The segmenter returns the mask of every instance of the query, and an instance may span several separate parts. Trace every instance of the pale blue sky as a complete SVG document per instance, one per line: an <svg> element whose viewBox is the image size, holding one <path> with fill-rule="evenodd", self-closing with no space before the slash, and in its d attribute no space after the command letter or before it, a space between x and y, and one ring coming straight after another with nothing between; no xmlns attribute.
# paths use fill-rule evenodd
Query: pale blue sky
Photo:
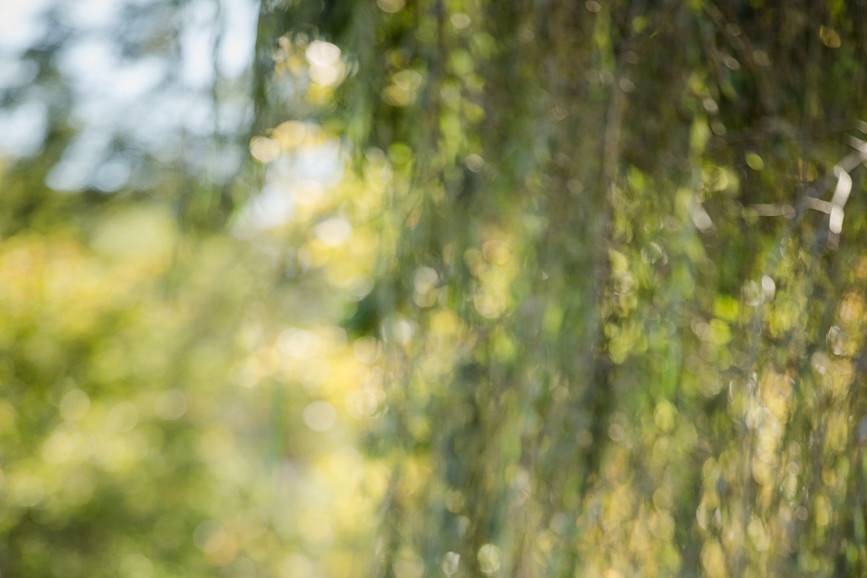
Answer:
<svg viewBox="0 0 867 578"><path fill-rule="evenodd" d="M72 38L64 44L58 62L64 81L73 93L71 116L78 129L78 136L49 178L49 184L59 189L75 190L91 184L108 190L122 186L129 171L122 155L109 158L108 145L118 134L141 152L172 158L181 147L188 147L188 137L207 136L220 129L230 132L244 122L247 104L237 99L220 104L220 123L217 127L210 90L217 70L224 79L238 78L249 68L255 43L258 3L253 0L190 0L179 13L168 13L166 24L178 33L180 53L176 62L157 55L122 55L117 41L124 10L133 6L159 8L160 0L0 0L0 90L14 86L28 86L37 68L21 59L22 51L52 32L41 16L47 9L56 8L60 24L72 32ZM0 111L0 157L28 156L39 153L47 125L45 100L50 97L39 87L32 87L25 98ZM202 169L215 171L214 178L220 179L219 171L237 161L221 158L205 160Z"/></svg>

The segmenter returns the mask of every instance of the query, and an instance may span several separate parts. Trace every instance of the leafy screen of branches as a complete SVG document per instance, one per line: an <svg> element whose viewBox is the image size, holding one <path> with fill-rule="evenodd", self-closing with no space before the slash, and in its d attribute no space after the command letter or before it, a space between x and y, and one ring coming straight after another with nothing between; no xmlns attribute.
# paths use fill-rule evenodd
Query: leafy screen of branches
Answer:
<svg viewBox="0 0 867 578"><path fill-rule="evenodd" d="M373 576L396 577L864 576L867 571L867 201L867 13L862 2L475 0L292 1L262 3L250 73L215 85L214 103L240 98L251 110L247 125L202 136L223 150L249 139L249 163L205 179L194 161L157 186L131 182L111 198L62 196L32 177L39 159L13 163L1 179L11 190L0 253L1 377L0 571L11 576Z"/></svg>

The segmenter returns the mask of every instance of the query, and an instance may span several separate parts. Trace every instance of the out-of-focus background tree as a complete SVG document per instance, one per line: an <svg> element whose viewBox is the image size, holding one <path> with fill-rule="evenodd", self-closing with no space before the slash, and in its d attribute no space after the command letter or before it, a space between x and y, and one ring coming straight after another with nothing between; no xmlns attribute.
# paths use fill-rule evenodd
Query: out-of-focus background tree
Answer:
<svg viewBox="0 0 867 578"><path fill-rule="evenodd" d="M41 0L0 0L0 577L396 577L864 576L867 571L867 200L867 6L863 2L475 0Z"/></svg>
<svg viewBox="0 0 867 578"><path fill-rule="evenodd" d="M378 206L364 179L345 176L339 141L308 120L282 125L287 147L278 163L272 146L250 138L267 111L257 111L253 76L260 6L247 0L171 2L0 2L2 65L0 248L0 576L178 577L183 576L348 576L370 557L376 507L388 474L384 467L365 464L356 441L377 401L376 340L350 340L339 323L369 280L376 247L371 232L356 231L349 246L349 202ZM301 99L289 96L278 113L289 120ZM263 51L266 64L279 46L276 33ZM271 88L278 85L270 70L257 72Z"/></svg>

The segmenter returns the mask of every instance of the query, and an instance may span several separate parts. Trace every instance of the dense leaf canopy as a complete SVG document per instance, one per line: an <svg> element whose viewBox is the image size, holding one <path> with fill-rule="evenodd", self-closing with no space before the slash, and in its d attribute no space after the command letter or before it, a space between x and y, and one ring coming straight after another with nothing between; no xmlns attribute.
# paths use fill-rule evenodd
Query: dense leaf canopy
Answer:
<svg viewBox="0 0 867 578"><path fill-rule="evenodd" d="M0 572L3 576L474 577L790 576L855 577L867 574L867 8L863 1L670 0L280 0L259 5L245 66L221 58L243 1L131 2L107 36L127 68L146 56L170 62L187 51L186 28L210 30L212 73L165 73L141 101L173 109L178 94L194 99L167 125L101 123L79 103L96 97L64 74L64 56L85 35L71 25L12 55L34 71L3 88L3 102L40 102L47 112L38 152L12 151L0 173L0 457ZM90 145L92 175L77 160ZM56 24L68 15L57 5L46 16Z"/></svg>

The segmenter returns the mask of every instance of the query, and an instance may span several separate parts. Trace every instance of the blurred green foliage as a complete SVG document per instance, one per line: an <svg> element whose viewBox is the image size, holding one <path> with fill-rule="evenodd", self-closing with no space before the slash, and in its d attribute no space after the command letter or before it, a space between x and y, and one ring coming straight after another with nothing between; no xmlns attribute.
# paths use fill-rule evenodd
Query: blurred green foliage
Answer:
<svg viewBox="0 0 867 578"><path fill-rule="evenodd" d="M53 164L51 131L41 156L9 160L0 181L9 191L0 223L0 570L3 576L247 576L278 577L672 576L863 576L867 570L867 301L867 142L867 14L862 2L674 1L295 0L261 4L252 69L214 101L249 83L250 126L202 137L221 147L249 140L249 160L222 181L202 172L194 149L157 182L110 192L59 193L45 180Z"/></svg>

